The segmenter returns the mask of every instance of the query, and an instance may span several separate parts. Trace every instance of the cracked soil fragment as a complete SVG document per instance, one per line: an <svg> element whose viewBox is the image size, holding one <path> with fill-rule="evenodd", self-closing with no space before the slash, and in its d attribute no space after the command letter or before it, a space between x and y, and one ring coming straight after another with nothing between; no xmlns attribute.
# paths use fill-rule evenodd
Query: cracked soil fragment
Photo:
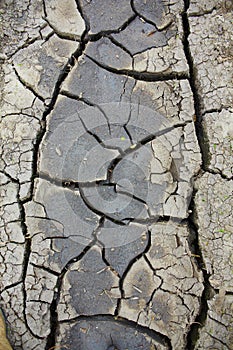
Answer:
<svg viewBox="0 0 233 350"><path fill-rule="evenodd" d="M232 326L233 318L232 320L233 304L233 299L232 295L226 295L224 289L221 289L218 294L216 294L212 300L208 301L209 310L207 315L207 319L205 325L202 329L200 336L195 347L195 350L207 349L209 350L216 349L223 350L228 349L232 349L233 338L232 333Z"/></svg>
<svg viewBox="0 0 233 350"><path fill-rule="evenodd" d="M133 265L125 278L123 283L124 297L121 303L119 315L132 320L137 321L137 323L159 332L169 337L174 349L185 348L185 338L184 334L189 331L189 323L192 318L193 322L199 311L199 298L203 290L202 279L202 274L196 267L194 258L192 257L187 243L188 231L186 227L169 224L151 226L151 246L146 255L146 262L143 257Z"/></svg>
<svg viewBox="0 0 233 350"><path fill-rule="evenodd" d="M233 136L233 111L224 109L220 112L206 113L203 117L203 127L205 132L208 139L209 147L209 168L214 171L223 175L230 179L233 175Z"/></svg>
<svg viewBox="0 0 233 350"><path fill-rule="evenodd" d="M21 79L39 95L48 102L52 97L54 88L63 67L67 62L68 59L78 47L77 43L67 40L61 39L54 34L47 41L39 40L27 47L21 50L13 56L13 63L15 68Z"/></svg>
<svg viewBox="0 0 233 350"><path fill-rule="evenodd" d="M45 1L46 19L49 24L54 30L56 32L62 36L63 35L71 39L80 40L81 36L85 29L85 23L81 15L77 9L76 1L72 0L65 1L59 0L60 1L48 0Z"/></svg>
<svg viewBox="0 0 233 350"><path fill-rule="evenodd" d="M59 320L68 319L83 315L108 314L113 315L117 304L117 300L120 296L119 285L119 279L115 273L102 261L101 249L94 245L79 262L73 264L69 269L64 278L60 296L60 302L58 305Z"/></svg>
<svg viewBox="0 0 233 350"><path fill-rule="evenodd" d="M202 112L215 109L230 108L232 107L232 94L233 90L232 79L232 57L233 59L232 42L233 38L230 30L232 17L231 11L224 10L224 4L228 1L220 1L221 7L209 14L195 17L189 16L190 29L189 42L194 65L198 82L198 89L201 101L201 108Z"/></svg>
<svg viewBox="0 0 233 350"><path fill-rule="evenodd" d="M137 350L141 349L150 350L166 350L170 347L162 342L159 336L148 334L144 331L139 329L135 330L134 325L123 322L118 322L114 319L97 317L96 320L89 319L79 320L71 324L62 323L60 326L60 331L58 341L64 349L68 346L71 350L75 350L77 346L90 350L94 348L97 350L108 349L132 349Z"/></svg>
<svg viewBox="0 0 233 350"><path fill-rule="evenodd" d="M81 349L86 350L140 350L232 349L232 344L232 206L232 58L230 25L232 4L227 0L213 0L203 3L197 1L125 0L34 1L2 0L0 6L0 48L1 121L0 286L0 302L6 318L11 343L15 350Z"/></svg>
<svg viewBox="0 0 233 350"><path fill-rule="evenodd" d="M209 174L207 173L197 181L196 186L198 190L195 199L196 205L195 220L199 229L199 242L207 271L210 276L209 280L212 287L216 289L224 288L226 291L233 292L233 278L232 274L233 262L233 254L232 249L233 245L232 238L233 229L232 212L233 185L232 180L226 181L220 177L220 175Z"/></svg>

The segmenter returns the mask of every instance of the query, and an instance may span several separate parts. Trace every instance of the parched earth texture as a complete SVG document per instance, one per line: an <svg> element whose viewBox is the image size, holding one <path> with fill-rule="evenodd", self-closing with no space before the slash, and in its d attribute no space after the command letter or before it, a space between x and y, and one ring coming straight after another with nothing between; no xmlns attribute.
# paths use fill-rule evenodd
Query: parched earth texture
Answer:
<svg viewBox="0 0 233 350"><path fill-rule="evenodd" d="M0 306L5 316L9 339L14 349L35 350L51 349L112 350L158 349L219 350L233 349L233 221L232 217L233 167L232 158L233 136L232 83L232 16L233 4L231 0L130 0L0 0L1 69L1 177Z"/></svg>

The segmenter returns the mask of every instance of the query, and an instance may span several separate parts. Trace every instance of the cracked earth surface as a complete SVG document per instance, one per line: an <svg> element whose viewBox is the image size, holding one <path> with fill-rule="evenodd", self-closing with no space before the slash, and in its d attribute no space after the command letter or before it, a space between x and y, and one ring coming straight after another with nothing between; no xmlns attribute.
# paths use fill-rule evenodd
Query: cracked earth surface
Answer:
<svg viewBox="0 0 233 350"><path fill-rule="evenodd" d="M5 316L9 340L14 349L34 350L51 349L109 350L160 349L217 350L233 349L232 325L233 285L232 155L233 139L232 78L232 2L228 0L208 0L202 4L196 0L119 0L43 0L1 0L0 5L1 64L0 69L1 99L1 178L0 304Z"/></svg>

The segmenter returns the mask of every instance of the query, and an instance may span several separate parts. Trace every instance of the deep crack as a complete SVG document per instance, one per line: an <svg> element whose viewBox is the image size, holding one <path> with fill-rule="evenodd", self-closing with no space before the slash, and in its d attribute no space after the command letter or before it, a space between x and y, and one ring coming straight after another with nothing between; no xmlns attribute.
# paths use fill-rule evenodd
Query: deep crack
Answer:
<svg viewBox="0 0 233 350"><path fill-rule="evenodd" d="M201 150L202 160L202 167L204 171L208 170L209 160L209 147L208 140L203 128L202 121L202 101L201 97L199 93L199 84L198 84L196 68L195 68L191 52L189 44L190 26L189 24L188 13L187 14L189 8L190 2L189 0L184 0L184 10L182 14L182 20L184 33L183 38L183 45L184 51L189 68L190 75L189 79L190 85L193 95L194 102L195 116L196 121L194 123L199 146Z"/></svg>
<svg viewBox="0 0 233 350"><path fill-rule="evenodd" d="M194 321L190 326L189 331L187 335L187 341L186 346L187 350L194 350L198 339L200 330L205 324L207 318L208 308L209 310L207 301L213 297L213 289L209 283L209 279L210 275L207 273L202 253L199 243L198 235L199 229L196 223L195 216L196 215L195 210L194 198L195 198L196 191L193 191L192 199L190 204L190 208L191 214L189 215L188 222L190 234L189 237L189 246L194 258L194 260L197 265L202 272L204 280L204 289L201 296L200 301L200 305L199 312L196 317Z"/></svg>
<svg viewBox="0 0 233 350"><path fill-rule="evenodd" d="M123 317L119 317L108 315L102 314L100 315L96 314L98 315L84 316L79 316L72 319L67 320L63 320L59 323L64 324L68 323L71 324L75 323L78 321L106 321L121 324L128 327L133 328L137 331L144 333L160 344L167 347L168 350L172 350L170 339L165 335L149 328L138 324L135 322L127 319Z"/></svg>
<svg viewBox="0 0 233 350"><path fill-rule="evenodd" d="M56 341L58 325L58 318L57 307L60 300L60 296L63 279L64 275L68 271L70 266L74 263L81 260L84 256L91 248L96 242L98 240L94 239L93 240L88 246L87 245L84 249L78 256L71 259L64 267L58 277L56 285L54 289L54 294L53 299L50 306L50 332L47 338L47 342L46 345L45 350L48 350L56 347Z"/></svg>
<svg viewBox="0 0 233 350"><path fill-rule="evenodd" d="M150 82L164 81L171 80L185 80L189 78L189 75L185 72L175 72L170 69L166 69L165 71L159 72L149 73L151 72L140 72L132 70L124 69L116 69L99 62L95 59L87 54L85 54L90 60L103 69L104 69L109 72L112 73L120 75L129 76L135 79L136 80Z"/></svg>
<svg viewBox="0 0 233 350"><path fill-rule="evenodd" d="M204 278L204 289L201 296L199 313L197 315L194 322L190 326L187 336L187 341L186 346L187 350L194 350L199 336L200 328L204 326L207 317L208 307L207 301L210 297L211 293L211 287L209 281L209 275L206 270L204 261L199 244L199 239L198 235L199 229L195 223L194 217L195 207L194 200L195 192L193 189L192 201L191 199L190 208L192 214L190 214L188 220L190 232L190 237L193 236L189 243L190 249L196 257L196 262L201 270ZM202 101L199 92L199 87L197 79L197 73L193 61L189 44L190 26L188 16L188 11L190 4L190 0L184 0L184 10L182 14L182 18L184 34L183 39L183 45L186 58L188 63L190 74L189 82L193 94L195 114L196 119L195 124L195 128L198 141L201 152L202 160L202 169L206 171L208 170L209 158L209 144L202 125Z"/></svg>

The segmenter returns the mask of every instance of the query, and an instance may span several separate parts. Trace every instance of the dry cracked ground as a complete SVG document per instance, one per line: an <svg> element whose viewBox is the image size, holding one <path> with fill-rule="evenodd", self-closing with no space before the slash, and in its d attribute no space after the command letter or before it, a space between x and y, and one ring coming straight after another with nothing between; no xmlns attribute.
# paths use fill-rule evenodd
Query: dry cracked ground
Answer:
<svg viewBox="0 0 233 350"><path fill-rule="evenodd" d="M6 318L9 339L14 349L34 350L53 349L108 350L164 349L181 350L233 350L233 223L232 214L233 168L232 157L233 135L232 84L232 16L233 4L231 0L164 0L0 0L1 69L1 181L0 304Z"/></svg>

